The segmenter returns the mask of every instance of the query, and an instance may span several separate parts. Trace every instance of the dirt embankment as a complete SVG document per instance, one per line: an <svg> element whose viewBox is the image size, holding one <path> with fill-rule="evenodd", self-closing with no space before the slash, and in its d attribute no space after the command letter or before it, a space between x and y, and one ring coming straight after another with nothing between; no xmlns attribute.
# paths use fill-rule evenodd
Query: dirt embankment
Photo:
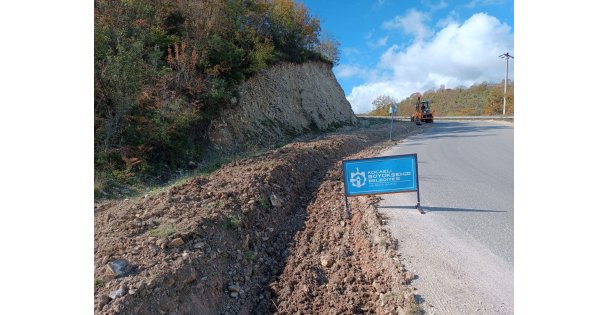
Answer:
<svg viewBox="0 0 608 315"><path fill-rule="evenodd" d="M333 129L340 126L357 124L357 119L341 87L334 76L331 65L323 62L308 62L301 64L283 62L262 71L246 81L239 88L237 95L232 98L232 105L222 109L218 118L213 120L209 129L209 139L215 150L222 152L231 152L256 149L266 147L268 143L283 142L306 132Z"/></svg>
<svg viewBox="0 0 608 315"><path fill-rule="evenodd" d="M343 220L343 186L341 176L341 159L372 156L387 145L387 124L333 135L310 141L293 143L260 156L227 164L208 177L198 177L168 191L137 200L116 202L95 207L95 314L221 314L314 313L318 314L371 313L385 314L413 313L416 309L412 290L407 284L414 276L402 268L397 260L394 244L373 205L377 200L371 197L351 197L352 220ZM396 123L394 134L403 137L417 128L409 122Z"/></svg>

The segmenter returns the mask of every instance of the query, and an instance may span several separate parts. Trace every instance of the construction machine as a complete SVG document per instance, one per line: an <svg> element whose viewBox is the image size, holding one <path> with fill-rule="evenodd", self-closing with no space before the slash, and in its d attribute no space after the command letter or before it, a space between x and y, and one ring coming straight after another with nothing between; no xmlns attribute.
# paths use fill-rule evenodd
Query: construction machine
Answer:
<svg viewBox="0 0 608 315"><path fill-rule="evenodd" d="M416 125L421 125L422 122L429 123L434 123L434 110L431 110L430 101L428 100L421 101L421 97L419 95L417 99L415 113L411 117L411 121L416 123Z"/></svg>

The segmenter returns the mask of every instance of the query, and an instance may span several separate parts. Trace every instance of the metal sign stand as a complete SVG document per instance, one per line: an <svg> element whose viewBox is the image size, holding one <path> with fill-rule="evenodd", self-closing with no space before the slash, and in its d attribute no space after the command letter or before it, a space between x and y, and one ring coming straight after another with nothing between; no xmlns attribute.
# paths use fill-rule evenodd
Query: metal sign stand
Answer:
<svg viewBox="0 0 608 315"><path fill-rule="evenodd" d="M343 160L342 162L344 193L345 207L344 216L348 221L351 217L349 204L348 200L349 192L348 194L349 189L347 187L347 169L346 162L352 162L366 160L372 160L376 161L386 159L394 159L395 157L402 158L408 158L413 156L415 160L415 180L416 184L415 189L407 188L402 190L398 190L393 192L365 192L361 193L351 194L349 195L371 195L391 193L407 192L411 192L416 191L417 195L417 202L415 207L421 214L425 214L425 213L421 206L420 194L419 175L417 154L405 154L407 155L392 156L372 158L361 159L355 160ZM359 168L357 168L356 173L350 173L355 174L359 173ZM356 187L360 187L363 185L355 186Z"/></svg>
<svg viewBox="0 0 608 315"><path fill-rule="evenodd" d="M422 208L420 204L420 199L419 188L417 191L417 201L416 208L421 214L425 214L425 213Z"/></svg>
<svg viewBox="0 0 608 315"><path fill-rule="evenodd" d="M390 108L391 121L390 123L389 140L392 141L392 137L393 121L394 116L395 112L395 108L393 103L392 105L391 103Z"/></svg>
<svg viewBox="0 0 608 315"><path fill-rule="evenodd" d="M349 220L350 218L350 212L348 200L348 196L345 193L345 219Z"/></svg>
<svg viewBox="0 0 608 315"><path fill-rule="evenodd" d="M418 167L417 158L416 160L416 166L415 164L416 170L416 185L417 191L416 189L417 197L417 203L416 208L421 214L425 214L420 204L420 191Z"/></svg>

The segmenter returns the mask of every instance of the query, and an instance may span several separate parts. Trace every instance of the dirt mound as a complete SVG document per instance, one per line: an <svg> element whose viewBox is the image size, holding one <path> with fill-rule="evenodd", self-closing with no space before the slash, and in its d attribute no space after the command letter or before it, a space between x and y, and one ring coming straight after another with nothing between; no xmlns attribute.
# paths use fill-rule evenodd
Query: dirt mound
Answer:
<svg viewBox="0 0 608 315"><path fill-rule="evenodd" d="M133 201L122 201L95 206L95 310L97 314L250 314L311 312L324 314L363 312L388 313L409 311L413 296L405 284L412 276L400 268L396 260L390 237L380 226L382 222L371 204L375 199L366 197L351 198L353 219L343 222L343 195L340 168L342 159L372 155L386 144L387 124L304 142L293 143L260 156L227 164L210 176L195 178L182 185L156 195ZM395 134L403 137L417 127L409 123L396 123Z"/></svg>
<svg viewBox="0 0 608 315"><path fill-rule="evenodd" d="M384 221L376 211L374 204L380 199L371 197L351 197L352 219L346 222L338 215L344 208L344 201L336 197L344 194L340 162L330 170L317 193L315 199L307 209L308 217L304 229L296 234L294 242L290 248L294 251L287 259L286 266L278 281L271 285L277 296L279 313L294 314L299 312L317 314L349 314L356 313L403 314L410 313L414 302L412 292L405 284L413 279L413 275L402 269L400 264L396 259L395 244L387 231L382 228ZM368 157L370 152L366 152L349 158Z"/></svg>

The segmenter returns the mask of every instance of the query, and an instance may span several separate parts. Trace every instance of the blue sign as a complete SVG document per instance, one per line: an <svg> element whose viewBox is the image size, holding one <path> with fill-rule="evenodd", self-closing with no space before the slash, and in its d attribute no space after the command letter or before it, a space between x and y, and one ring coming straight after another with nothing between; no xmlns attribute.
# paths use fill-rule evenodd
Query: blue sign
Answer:
<svg viewBox="0 0 608 315"><path fill-rule="evenodd" d="M343 161L343 170L346 196L359 195L392 193L399 192L414 191L418 191L418 180L417 157L416 153L415 154L401 155Z"/></svg>

